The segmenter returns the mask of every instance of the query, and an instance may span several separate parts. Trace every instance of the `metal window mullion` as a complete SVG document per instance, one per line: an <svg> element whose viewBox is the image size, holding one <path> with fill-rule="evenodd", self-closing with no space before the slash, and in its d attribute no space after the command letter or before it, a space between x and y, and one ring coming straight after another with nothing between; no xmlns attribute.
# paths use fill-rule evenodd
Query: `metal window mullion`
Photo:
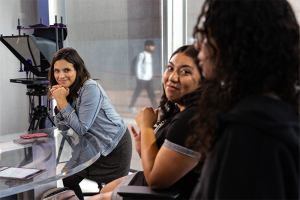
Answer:
<svg viewBox="0 0 300 200"><path fill-rule="evenodd" d="M163 74L165 70L165 66L167 66L168 62L168 0L161 0L162 11L161 16L162 14L162 62L161 73L163 76Z"/></svg>
<svg viewBox="0 0 300 200"><path fill-rule="evenodd" d="M181 0L183 1L182 4L182 22L183 22L182 26L183 30L183 45L187 45L187 0Z"/></svg>

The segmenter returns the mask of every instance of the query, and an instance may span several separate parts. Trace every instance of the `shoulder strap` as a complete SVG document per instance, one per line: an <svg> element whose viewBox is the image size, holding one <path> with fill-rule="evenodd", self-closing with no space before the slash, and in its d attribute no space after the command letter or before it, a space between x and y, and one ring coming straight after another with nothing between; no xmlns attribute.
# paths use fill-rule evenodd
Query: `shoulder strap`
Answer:
<svg viewBox="0 0 300 200"><path fill-rule="evenodd" d="M144 58L142 64L144 63L146 55L144 51L143 50Z"/></svg>

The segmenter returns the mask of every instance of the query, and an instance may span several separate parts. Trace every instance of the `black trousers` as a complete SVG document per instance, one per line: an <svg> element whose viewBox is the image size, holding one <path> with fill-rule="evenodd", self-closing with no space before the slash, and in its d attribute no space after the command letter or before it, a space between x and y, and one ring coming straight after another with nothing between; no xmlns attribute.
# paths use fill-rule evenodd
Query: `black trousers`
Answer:
<svg viewBox="0 0 300 200"><path fill-rule="evenodd" d="M147 81L143 80L138 80L137 78L137 82L135 90L130 103L129 107L134 107L135 104L137 99L143 90L144 88L147 91L148 95L154 109L157 107L156 99L153 86L153 82L152 79Z"/></svg>

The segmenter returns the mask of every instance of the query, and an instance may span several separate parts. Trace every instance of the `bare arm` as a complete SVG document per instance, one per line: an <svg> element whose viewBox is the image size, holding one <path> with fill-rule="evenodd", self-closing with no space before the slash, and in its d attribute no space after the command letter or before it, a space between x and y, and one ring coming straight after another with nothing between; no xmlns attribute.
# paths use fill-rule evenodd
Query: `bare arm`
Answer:
<svg viewBox="0 0 300 200"><path fill-rule="evenodd" d="M144 172L146 179L148 184L151 189L162 189L170 187L172 185L194 168L197 164L199 160L198 158L194 158L184 155L166 147L162 146L159 151L154 161L152 166L151 171Z"/></svg>
<svg viewBox="0 0 300 200"><path fill-rule="evenodd" d="M151 189L163 189L168 187L172 185L176 182L191 170L197 165L199 159L187 156L182 154L163 146L159 150L157 145L155 135L153 129L153 125L157 119L157 114L154 113L152 108L148 107L140 111L136 119L141 131L141 151L142 163L145 176L146 180L148 184Z"/></svg>

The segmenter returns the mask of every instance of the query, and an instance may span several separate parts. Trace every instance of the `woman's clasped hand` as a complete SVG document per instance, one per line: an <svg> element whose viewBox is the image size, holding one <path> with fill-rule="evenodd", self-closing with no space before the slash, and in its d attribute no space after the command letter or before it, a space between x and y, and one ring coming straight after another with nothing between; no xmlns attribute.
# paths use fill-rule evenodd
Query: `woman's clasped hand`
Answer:
<svg viewBox="0 0 300 200"><path fill-rule="evenodd" d="M153 129L154 124L157 122L158 117L158 113L159 109L155 109L155 110L151 107L145 107L145 108L140 110L136 117L136 122L138 126L140 129L145 128L149 128Z"/></svg>
<svg viewBox="0 0 300 200"><path fill-rule="evenodd" d="M50 90L51 94L56 101L57 101L58 108L60 111L61 107L60 109L60 103L58 102L61 102L65 100L66 100L67 96L69 95L70 89L68 88L64 88L63 86L59 85L54 85Z"/></svg>

